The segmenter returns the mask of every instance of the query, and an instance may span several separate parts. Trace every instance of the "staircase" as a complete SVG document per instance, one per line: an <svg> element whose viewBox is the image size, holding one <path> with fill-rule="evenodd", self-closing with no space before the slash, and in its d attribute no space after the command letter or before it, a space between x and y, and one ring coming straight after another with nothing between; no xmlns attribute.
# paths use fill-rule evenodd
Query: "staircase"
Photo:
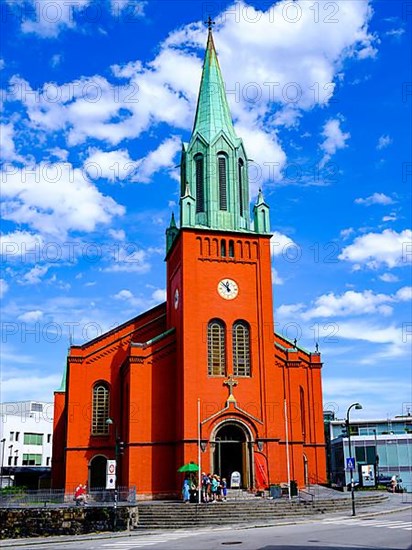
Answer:
<svg viewBox="0 0 412 550"><path fill-rule="evenodd" d="M253 495L224 502L193 504L186 504L179 502L145 502L138 505L138 518L137 529L170 529L209 526L236 525L251 523L258 524L265 524L275 520L350 510L351 500L347 497L307 500L283 498L272 500L255 497ZM388 499L385 494L374 494L362 495L356 494L356 507L375 505Z"/></svg>

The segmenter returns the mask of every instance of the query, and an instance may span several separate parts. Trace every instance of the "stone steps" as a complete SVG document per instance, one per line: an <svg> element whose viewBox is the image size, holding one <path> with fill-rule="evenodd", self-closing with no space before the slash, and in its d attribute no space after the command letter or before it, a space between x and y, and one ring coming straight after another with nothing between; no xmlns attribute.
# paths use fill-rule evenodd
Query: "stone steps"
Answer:
<svg viewBox="0 0 412 550"><path fill-rule="evenodd" d="M138 505L138 529L175 528L186 528L196 526L238 524L266 522L275 519L308 516L316 514L348 510L351 506L350 498L324 499L318 499L313 504L307 501L269 500L255 498L255 501L248 500L240 500L203 504L186 504L179 502L157 503L146 503ZM365 497L357 495L356 502L357 507L370 506L382 502L387 499L387 495L373 495Z"/></svg>

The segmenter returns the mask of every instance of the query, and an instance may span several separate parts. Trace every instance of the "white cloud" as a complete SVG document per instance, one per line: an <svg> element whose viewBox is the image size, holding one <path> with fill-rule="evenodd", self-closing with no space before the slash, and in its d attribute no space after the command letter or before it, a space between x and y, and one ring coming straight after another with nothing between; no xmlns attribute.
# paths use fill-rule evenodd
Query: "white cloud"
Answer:
<svg viewBox="0 0 412 550"><path fill-rule="evenodd" d="M7 292L9 288L9 286L5 279L0 279L0 299L4 298L3 297Z"/></svg>
<svg viewBox="0 0 412 550"><path fill-rule="evenodd" d="M121 229L119 230L110 229L108 233L114 240L121 241L125 241L126 237L125 231Z"/></svg>
<svg viewBox="0 0 412 550"><path fill-rule="evenodd" d="M28 370L29 371L21 371L12 376L3 376L2 385L2 400L7 401L34 400L49 402L53 402L53 392L60 386L61 380L61 375L55 375L43 376Z"/></svg>
<svg viewBox="0 0 412 550"><path fill-rule="evenodd" d="M146 273L151 270L151 265L148 260L148 252L142 249L137 249L136 245L131 245L128 247L123 247L116 251L116 252L113 256L113 262L103 271L110 272L127 272Z"/></svg>
<svg viewBox="0 0 412 550"><path fill-rule="evenodd" d="M55 68L61 64L63 58L61 54L54 54L51 59L50 61L50 65L54 68Z"/></svg>
<svg viewBox="0 0 412 550"><path fill-rule="evenodd" d="M120 300L129 300L133 298L133 293L129 290L125 289L120 291L115 295L114 294L114 298Z"/></svg>
<svg viewBox="0 0 412 550"><path fill-rule="evenodd" d="M263 169L260 181L252 183L252 197L260 184L271 179L280 180L286 157L276 134L276 126L296 124L303 111L328 104L334 93L335 83L342 71L344 59L374 55L374 38L368 31L368 24L373 12L366 0L355 2L338 2L339 16L337 24L328 24L322 19L315 23L310 3L301 1L296 2L303 15L293 26L282 16L289 0L282 0L262 12L240 1L225 9L241 13L247 13L249 17L218 17L215 36L230 103L239 133L244 139L249 155ZM171 33L159 47L155 58L147 64L135 59L124 65L113 65L112 70L114 78L122 78L121 86L99 75L85 77L58 87L53 83L45 83L41 90L45 94L50 87L55 94L61 94L61 100L56 102L45 101L41 94L34 101L28 83L19 82L26 87L25 103L31 125L50 131L65 131L69 145L77 145L93 138L115 146L128 137L135 139L154 125L163 122L176 129L191 129L201 69L201 59L193 53L195 48L204 49L205 39L204 25L199 20ZM344 146L348 136L332 120L326 130L324 148L326 156ZM150 176L143 169L149 162L149 158L139 175L143 182ZM98 97L93 101L84 90L94 90ZM80 11L91 0L82 0L75 12ZM55 26L44 30L55 33L60 29ZM119 1L117 5L120 9L129 3ZM61 25L76 24L65 19Z"/></svg>
<svg viewBox="0 0 412 550"><path fill-rule="evenodd" d="M340 231L340 236L341 236L343 240L345 240L351 236L355 231L352 227L351 228L347 228Z"/></svg>
<svg viewBox="0 0 412 550"><path fill-rule="evenodd" d="M24 231L16 231L11 233L5 234L0 236L0 250L2 258L4 262L16 261L32 263L38 261L41 257L42 246L44 245L44 241L42 235L34 234Z"/></svg>
<svg viewBox="0 0 412 550"><path fill-rule="evenodd" d="M409 287L404 287L398 290L396 294L396 298L401 301L408 301L412 300L412 286L407 286Z"/></svg>
<svg viewBox="0 0 412 550"><path fill-rule="evenodd" d="M396 38L400 38L405 32L405 29L403 28L399 28L397 29L392 29L386 32L385 35L390 36L392 36Z"/></svg>
<svg viewBox="0 0 412 550"><path fill-rule="evenodd" d="M303 319L339 317L377 313L385 316L392 314L392 308L386 304L394 302L394 297L384 294L376 294L370 290L366 290L362 292L358 292L350 290L339 296L332 293L320 296L315 300L314 307L301 313Z"/></svg>
<svg viewBox="0 0 412 550"><path fill-rule="evenodd" d="M18 316L18 320L30 323L38 321L43 317L43 312L39 310L34 310L32 311L28 311Z"/></svg>
<svg viewBox="0 0 412 550"><path fill-rule="evenodd" d="M29 285L38 284L42 282L42 278L47 274L49 267L45 265L41 266L40 265L36 265L26 273L25 273L23 277L19 282L20 284Z"/></svg>
<svg viewBox="0 0 412 550"><path fill-rule="evenodd" d="M391 273L383 273L383 274L379 276L379 279L385 282L391 283L398 282L399 280L399 278Z"/></svg>
<svg viewBox="0 0 412 550"><path fill-rule="evenodd" d="M391 215L383 216L382 221L385 222L389 222L396 221L398 218L395 212L390 214Z"/></svg>
<svg viewBox="0 0 412 550"><path fill-rule="evenodd" d="M346 141L350 138L350 133L342 131L340 126L341 120L337 118L328 120L325 124L322 131L322 136L325 138L320 147L325 153L320 166L324 166L336 152L338 150L347 147Z"/></svg>
<svg viewBox="0 0 412 550"><path fill-rule="evenodd" d="M159 303L166 301L166 290L164 289L156 289L152 294L152 298L154 302Z"/></svg>
<svg viewBox="0 0 412 550"><path fill-rule="evenodd" d="M283 285L284 283L284 281L280 276L278 272L275 268L272 268L272 283L275 285Z"/></svg>
<svg viewBox="0 0 412 550"><path fill-rule="evenodd" d="M129 178L133 171L134 171L138 163L131 159L127 150L120 150L105 152L95 148L91 148L89 151L89 155L84 164L84 168L90 179L95 180L102 178L106 179L112 182Z"/></svg>
<svg viewBox="0 0 412 550"><path fill-rule="evenodd" d="M15 137L15 131L13 123L7 124L0 124L0 133L1 151L1 155L2 161L13 161L15 160L21 162L24 160L20 155L17 155L15 148L14 135Z"/></svg>
<svg viewBox="0 0 412 550"><path fill-rule="evenodd" d="M281 254L287 255L287 250L290 248L296 249L298 246L294 241L285 235L275 231L272 236L270 241L271 253L273 257L277 256Z"/></svg>
<svg viewBox="0 0 412 550"><path fill-rule="evenodd" d="M389 135L384 135L380 136L377 144L376 147L377 150L381 150L388 147L388 146L392 144L393 140L392 139Z"/></svg>
<svg viewBox="0 0 412 550"><path fill-rule="evenodd" d="M68 163L47 163L43 162L35 166L21 169L6 167L2 174L3 214L4 218L19 224L26 224L42 233L64 236L70 231L74 230L88 232L95 230L98 224L109 224L114 216L122 216L125 211L124 207L118 204L110 197L102 195L99 191L85 176L84 172Z"/></svg>
<svg viewBox="0 0 412 550"><path fill-rule="evenodd" d="M21 28L24 33L33 33L44 38L56 38L62 29L66 28L76 28L75 18L77 13L83 10L90 4L91 0L53 0L53 2L39 2L35 0L29 0L32 4L32 8L33 18L22 17L22 23ZM18 5L18 1L13 0L13 3ZM21 0L20 4L26 3Z"/></svg>
<svg viewBox="0 0 412 550"><path fill-rule="evenodd" d="M174 159L177 153L181 148L181 140L174 136L163 141L156 150L152 151L144 158L140 160L132 176L132 181L144 183L149 183L155 174L162 170L167 169L171 170L175 164Z"/></svg>
<svg viewBox="0 0 412 550"><path fill-rule="evenodd" d="M366 206L370 206L374 204L387 205L393 204L394 200L390 197L386 195L383 193L376 193L376 192L372 194L372 195L365 198L356 198L354 202L357 204L361 204Z"/></svg>
<svg viewBox="0 0 412 550"><path fill-rule="evenodd" d="M405 266L411 263L412 257L412 231L407 229L399 233L391 229L386 229L381 233L369 233L356 238L352 244L344 248L339 257L340 260L348 261L358 265L364 265L369 268L375 269L382 265L392 268L399 266Z"/></svg>

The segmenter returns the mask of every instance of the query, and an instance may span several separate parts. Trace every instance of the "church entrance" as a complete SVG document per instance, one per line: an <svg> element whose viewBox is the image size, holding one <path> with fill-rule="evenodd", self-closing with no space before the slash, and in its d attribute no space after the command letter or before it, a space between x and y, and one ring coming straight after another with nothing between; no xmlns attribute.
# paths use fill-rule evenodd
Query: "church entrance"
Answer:
<svg viewBox="0 0 412 550"><path fill-rule="evenodd" d="M248 440L246 431L241 424L234 423L226 423L217 430L213 444L214 442L213 471L222 478L226 478L229 489L230 485L231 476L233 472L239 472L241 476L241 488L248 488L252 486L250 470L251 458L251 446Z"/></svg>

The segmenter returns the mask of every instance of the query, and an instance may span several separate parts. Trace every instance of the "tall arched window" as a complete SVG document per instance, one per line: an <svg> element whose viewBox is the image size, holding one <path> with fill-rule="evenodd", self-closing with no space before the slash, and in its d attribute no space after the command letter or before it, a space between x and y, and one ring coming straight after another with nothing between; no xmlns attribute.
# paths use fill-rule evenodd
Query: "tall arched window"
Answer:
<svg viewBox="0 0 412 550"><path fill-rule="evenodd" d="M225 326L222 321L216 319L209 322L208 327L208 334L207 338L208 344L208 375L215 376L224 376L226 373L226 349Z"/></svg>
<svg viewBox="0 0 412 550"><path fill-rule="evenodd" d="M238 164L238 178L239 200L239 208L240 216L244 215L243 191L243 171L244 163L242 159L239 159Z"/></svg>
<svg viewBox="0 0 412 550"><path fill-rule="evenodd" d="M195 163L195 168L196 190L196 212L204 212L204 205L205 207L204 200L204 160L203 155L199 154L194 157Z"/></svg>
<svg viewBox="0 0 412 550"><path fill-rule="evenodd" d="M109 426L106 421L109 417L110 393L109 389L106 383L102 382L99 382L94 385L93 390L92 413L92 435L108 435L109 431Z"/></svg>
<svg viewBox="0 0 412 550"><path fill-rule="evenodd" d="M227 210L227 157L222 153L218 153L218 170L219 192L219 206L220 210Z"/></svg>
<svg viewBox="0 0 412 550"><path fill-rule="evenodd" d="M250 365L250 332L249 325L243 321L237 321L233 326L233 331L232 335L233 343L233 370L235 376L250 376L251 372Z"/></svg>

